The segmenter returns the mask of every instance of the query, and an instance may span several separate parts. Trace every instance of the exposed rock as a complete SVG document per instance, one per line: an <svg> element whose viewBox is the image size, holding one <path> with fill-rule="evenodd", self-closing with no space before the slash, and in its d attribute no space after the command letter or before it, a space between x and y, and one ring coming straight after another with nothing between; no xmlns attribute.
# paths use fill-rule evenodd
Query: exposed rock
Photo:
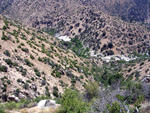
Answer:
<svg viewBox="0 0 150 113"><path fill-rule="evenodd" d="M144 83L150 83L150 75L148 75L144 77L141 81Z"/></svg>
<svg viewBox="0 0 150 113"><path fill-rule="evenodd" d="M10 95L12 96L8 96L8 100L11 101L13 101L18 102L20 99L14 95Z"/></svg>
<svg viewBox="0 0 150 113"><path fill-rule="evenodd" d="M60 105L56 104L57 103L53 100L41 100L37 105L38 108L53 107L55 108Z"/></svg>

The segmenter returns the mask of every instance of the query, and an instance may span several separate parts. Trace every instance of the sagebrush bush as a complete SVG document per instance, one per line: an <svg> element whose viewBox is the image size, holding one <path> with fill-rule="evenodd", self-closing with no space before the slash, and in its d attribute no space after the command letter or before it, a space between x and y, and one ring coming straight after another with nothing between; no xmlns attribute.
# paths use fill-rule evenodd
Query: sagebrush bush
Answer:
<svg viewBox="0 0 150 113"><path fill-rule="evenodd" d="M108 103L107 108L109 112L110 113L126 113L123 107L121 107L121 106L118 102L114 102L114 103L111 104L113 105L109 105Z"/></svg>
<svg viewBox="0 0 150 113"><path fill-rule="evenodd" d="M2 36L1 39L6 41L10 39L8 38L10 37L6 36L4 32L2 32Z"/></svg>
<svg viewBox="0 0 150 113"><path fill-rule="evenodd" d="M59 97L58 89L55 85L55 87L53 87L53 94L55 97Z"/></svg>
<svg viewBox="0 0 150 113"><path fill-rule="evenodd" d="M34 69L35 74L39 77L41 77L41 74L37 68Z"/></svg>
<svg viewBox="0 0 150 113"><path fill-rule="evenodd" d="M81 97L79 93L80 92L74 91L76 90L66 89L63 95L62 96L61 101L60 99L61 106L58 112L56 113L86 113L86 112L88 109L89 105L85 102L83 102Z"/></svg>
<svg viewBox="0 0 150 113"><path fill-rule="evenodd" d="M98 96L98 90L99 86L97 82L90 82L86 85L85 86L86 94L88 99L91 99Z"/></svg>
<svg viewBox="0 0 150 113"><path fill-rule="evenodd" d="M4 54L9 57L11 56L9 51L7 50L6 51L5 49Z"/></svg>
<svg viewBox="0 0 150 113"><path fill-rule="evenodd" d="M0 72L7 72L8 68L6 66L2 65L1 67L0 65Z"/></svg>
<svg viewBox="0 0 150 113"><path fill-rule="evenodd" d="M24 59L26 65L29 65L27 66L31 67L35 64L33 64L27 59Z"/></svg>

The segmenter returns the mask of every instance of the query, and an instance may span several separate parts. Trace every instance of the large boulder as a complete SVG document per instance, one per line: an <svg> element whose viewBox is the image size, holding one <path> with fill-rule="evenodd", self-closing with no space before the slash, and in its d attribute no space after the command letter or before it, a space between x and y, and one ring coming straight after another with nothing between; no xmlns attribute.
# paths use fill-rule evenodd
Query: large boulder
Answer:
<svg viewBox="0 0 150 113"><path fill-rule="evenodd" d="M55 108L59 105L57 104L56 103L54 100L41 100L37 105L38 109L39 108L51 107Z"/></svg>
<svg viewBox="0 0 150 113"><path fill-rule="evenodd" d="M8 97L8 100L11 101L19 102L20 99L14 95L12 95Z"/></svg>

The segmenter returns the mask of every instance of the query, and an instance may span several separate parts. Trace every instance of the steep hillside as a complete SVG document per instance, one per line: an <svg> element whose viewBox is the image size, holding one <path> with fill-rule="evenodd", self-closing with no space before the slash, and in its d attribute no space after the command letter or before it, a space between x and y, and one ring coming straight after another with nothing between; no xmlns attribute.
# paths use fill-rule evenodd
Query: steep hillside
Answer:
<svg viewBox="0 0 150 113"><path fill-rule="evenodd" d="M64 111L69 108L69 112L71 111L70 106L76 107L72 110L81 109L86 110L92 113L98 113L107 110L111 110L106 106L111 105L121 106L119 110L132 111L132 109L136 111L136 107L141 105L143 107L137 108L144 111L148 109L148 105L146 101L150 98L149 95L149 84L150 76L149 78L150 71L148 67L150 65L150 61L148 55L142 56L137 56L137 58L128 62L124 61L117 61L107 62L103 61L98 57L94 58L90 57L82 45L82 44L78 38L75 38L68 42L61 41L50 35L42 31L20 25L4 17L0 16L0 76L0 102L7 102L0 104L0 111L4 110L9 113L36 113L40 112L47 113L52 112L56 110L56 108L49 107L45 107L44 109L39 108L35 105L40 101L38 100L53 97L58 97L58 102L62 102L60 108L64 108ZM62 94L66 88L72 88L66 93ZM77 107L78 103L84 105L83 107ZM76 90L70 90L72 89L76 89L80 92L76 92ZM110 49L114 48L109 44ZM67 103L67 105L63 104L63 101ZM91 107L90 111L89 110L88 107Z"/></svg>
<svg viewBox="0 0 150 113"><path fill-rule="evenodd" d="M22 98L34 98L43 95L59 97L59 93L63 92L65 88L69 87L76 88L79 90L83 90L83 86L88 80L92 80L93 76L88 76L92 74L90 69L94 62L94 60L86 59L82 57L81 58L76 55L71 50L63 49L59 46L60 41L49 35L43 32L37 31L34 29L26 28L7 19L1 16L0 17L0 74L0 101L8 101L10 100L17 101Z"/></svg>
<svg viewBox="0 0 150 113"><path fill-rule="evenodd" d="M133 22L133 21L142 22L142 23L145 22L149 22L147 21L150 17L149 18L150 7L149 9L150 4L149 0L91 0L94 5L94 2L96 6L100 9L106 13L111 14L109 15L117 16L126 21Z"/></svg>
<svg viewBox="0 0 150 113"><path fill-rule="evenodd" d="M72 38L77 37L83 42L84 46L88 47L92 50L94 50L97 54L102 53L105 55L120 54L124 54L128 55L134 52L145 54L149 54L149 40L150 36L149 32L145 27L140 25L136 23L131 24L123 21L115 17L109 16L103 12L99 11L100 4L103 4L99 0L95 1L82 1L76 0L78 1L68 0L65 1L61 0L57 1L51 0L47 1L29 0L28 1L24 0L17 0L11 3L13 4L6 10L5 10L4 14L8 15L14 19L19 21L27 25L40 29L42 29L48 32L53 32L53 34L57 33L61 35L67 35ZM104 3L109 6L111 2ZM124 1L121 2L121 4L125 5ZM97 3L97 6L92 4ZM129 4L131 2L125 1ZM116 10L120 12L120 9ZM125 14L122 11L121 14ZM148 1L143 1L144 3ZM143 12L139 14L144 14ZM114 0L114 4L116 3ZM115 8L111 7L114 9L117 9ZM112 11L110 7L111 12ZM140 6L143 7L145 6Z"/></svg>
<svg viewBox="0 0 150 113"><path fill-rule="evenodd" d="M11 6L14 0L1 0L0 3L0 13L2 13L8 8Z"/></svg>
<svg viewBox="0 0 150 113"><path fill-rule="evenodd" d="M60 113L86 113L98 113L103 112L112 113L137 112L141 111L145 112L149 112L149 103L147 102L150 98L150 68L150 31L145 26L138 23L129 23L125 21L132 21L145 22L148 18L148 0L65 0L0 0L0 13L7 15L4 17L0 15L0 113L49 113L57 111ZM118 19L119 15L122 19Z"/></svg>
<svg viewBox="0 0 150 113"><path fill-rule="evenodd" d="M123 19L123 20L133 22L133 21L144 22L150 22L148 21L150 18L149 12L150 8L150 2L147 0L78 0L74 1L70 0L69 1L61 0L55 1L51 0L47 1L35 1L29 0L31 1L11 0L2 0L0 3L1 9L2 9L1 13L2 12L5 10L11 8L8 6L12 6L13 9L17 10L17 8L26 9L25 7L29 7L28 11L33 10L29 8L31 7L29 6L37 5L33 7L35 8L40 4L44 6L45 6L45 4L44 2L48 3L47 6L48 6L47 8L52 6L53 8L53 5L56 9L62 7L62 4L65 8L66 4L72 4L76 5L78 4L90 7L93 7L97 9L98 10L102 10L102 11L111 15L117 16ZM15 11L10 11L8 10L9 12L13 12ZM14 17L17 14L13 15ZM42 9L39 10L43 10L43 7ZM22 14L25 15L27 14ZM22 5L23 7L21 7ZM20 14L19 16L21 16ZM58 4L55 4L56 3ZM63 11L63 8L62 9ZM12 15L11 13L10 14Z"/></svg>

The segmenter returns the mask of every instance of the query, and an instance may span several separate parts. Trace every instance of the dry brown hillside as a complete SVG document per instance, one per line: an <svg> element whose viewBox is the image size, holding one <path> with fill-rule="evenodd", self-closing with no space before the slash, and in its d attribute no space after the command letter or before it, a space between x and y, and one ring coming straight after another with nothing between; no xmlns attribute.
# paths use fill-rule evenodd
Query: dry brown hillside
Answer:
<svg viewBox="0 0 150 113"><path fill-rule="evenodd" d="M59 47L59 41L53 37L43 32L37 31L31 28L27 28L13 22L1 16L0 17L0 97L1 101L15 100L16 101L21 98L33 98L42 95L53 96L59 96L59 93L63 92L65 88L69 87L76 88L79 90L83 90L83 85L93 76L87 76L90 75L90 67L94 61L76 56L71 50L66 50Z"/></svg>

